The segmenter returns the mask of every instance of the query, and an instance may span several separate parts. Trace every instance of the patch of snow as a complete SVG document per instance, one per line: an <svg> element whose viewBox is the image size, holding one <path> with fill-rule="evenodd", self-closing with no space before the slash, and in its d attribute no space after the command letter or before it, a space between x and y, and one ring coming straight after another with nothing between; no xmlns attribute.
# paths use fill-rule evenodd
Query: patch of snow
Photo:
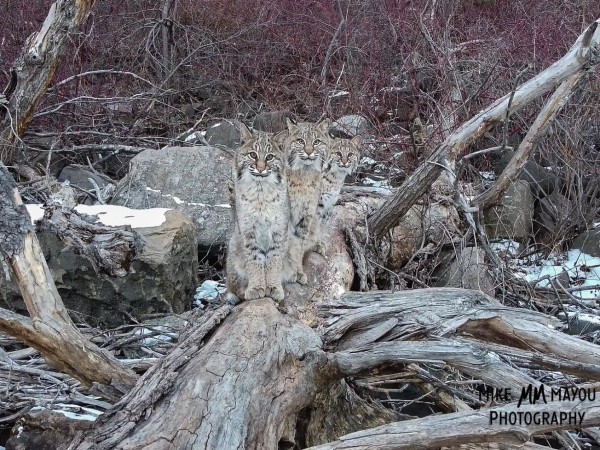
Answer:
<svg viewBox="0 0 600 450"><path fill-rule="evenodd" d="M206 133L206 131L196 131L187 136L184 140L184 142L190 142L198 140L202 141Z"/></svg>
<svg viewBox="0 0 600 450"><path fill-rule="evenodd" d="M363 157L360 161L360 165L367 166L372 166L377 164L377 162L373 159L369 157Z"/></svg>
<svg viewBox="0 0 600 450"><path fill-rule="evenodd" d="M600 258L591 256L575 248L561 255L551 254L545 259L538 254L532 255L526 259L513 259L508 263L515 271L515 275L532 284L542 287L551 287L551 280L565 273L569 276L570 284L564 288L575 287L582 289L570 293L583 300L600 298L600 289L596 288L600 285Z"/></svg>
<svg viewBox="0 0 600 450"><path fill-rule="evenodd" d="M600 317L592 314L573 312L568 311L566 316L570 319L576 318L579 320L585 321L586 322L595 324L600 325Z"/></svg>
<svg viewBox="0 0 600 450"><path fill-rule="evenodd" d="M156 227L162 225L166 220L165 213L171 209L167 208L133 209L116 205L84 205L80 204L74 208L78 213L90 215L97 215L99 222L107 226L119 226L128 225L134 228L139 228Z"/></svg>
<svg viewBox="0 0 600 450"><path fill-rule="evenodd" d="M106 226L119 226L128 225L134 228L139 228L154 227L162 225L166 221L165 213L170 210L169 208L133 209L116 205L87 205L79 204L74 209L79 213L98 217L98 222ZM25 204L33 224L38 220L43 218L44 210L41 204Z"/></svg>
<svg viewBox="0 0 600 450"><path fill-rule="evenodd" d="M52 408L51 410L58 413L62 414L66 417L70 419L76 420L95 421L103 412L92 408L76 405L70 404L58 403L51 406L56 406L62 409L56 409ZM31 409L33 411L40 411L45 409L45 408L38 406Z"/></svg>
<svg viewBox="0 0 600 450"><path fill-rule="evenodd" d="M143 345L148 346L154 346L161 343L168 343L173 342L177 339L177 335L168 332L171 330L167 327L158 325L150 329L143 327L139 328L135 330L134 335L144 335L154 333L158 331L166 333L164 334L158 334L144 338L138 341Z"/></svg>
<svg viewBox="0 0 600 450"><path fill-rule="evenodd" d="M334 98L339 97L346 96L350 95L348 91L340 90L342 91L335 91L329 95L329 98Z"/></svg>
<svg viewBox="0 0 600 450"><path fill-rule="evenodd" d="M218 299L219 295L226 292L226 287L222 284L212 280L205 280L196 290L194 297L194 304L201 308L204 306L201 301L210 302Z"/></svg>
<svg viewBox="0 0 600 450"><path fill-rule="evenodd" d="M364 185L373 187L390 189L389 181L385 179L381 180L374 180L370 178L367 177L362 180L362 184Z"/></svg>
<svg viewBox="0 0 600 450"><path fill-rule="evenodd" d="M231 208L231 205L227 204L217 204L212 206L216 207L227 208Z"/></svg>
<svg viewBox="0 0 600 450"><path fill-rule="evenodd" d="M519 252L520 244L514 240L505 239L498 242L491 243L491 248L498 253L502 253L507 254L512 256L516 256ZM472 196L470 199L472 200Z"/></svg>
<svg viewBox="0 0 600 450"><path fill-rule="evenodd" d="M26 208L31 218L32 224L35 224L35 221L41 220L43 217L44 213L44 209L41 204L25 204Z"/></svg>

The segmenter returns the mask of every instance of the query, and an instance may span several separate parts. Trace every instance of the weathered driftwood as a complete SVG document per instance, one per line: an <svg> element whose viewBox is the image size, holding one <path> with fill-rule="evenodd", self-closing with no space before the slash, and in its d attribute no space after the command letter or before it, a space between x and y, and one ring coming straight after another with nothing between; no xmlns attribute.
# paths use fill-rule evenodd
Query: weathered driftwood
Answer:
<svg viewBox="0 0 600 450"><path fill-rule="evenodd" d="M70 448L107 449L117 448L138 449L223 448L276 448L280 440L294 441L294 428L288 429L288 418L294 417L305 407L309 405L316 392L315 380L327 361L318 336L312 329L287 316L281 314L270 299L241 303L202 347L202 341L206 333L193 332L179 347L145 375L133 391L120 402L124 407L103 419L92 435L83 445Z"/></svg>
<svg viewBox="0 0 600 450"><path fill-rule="evenodd" d="M442 170L452 162L463 148L476 138L481 136L495 125L506 119L509 102L510 106L509 116L575 74L579 73L600 62L600 30L597 29L600 19L598 19L579 36L575 43L564 57L522 85L512 94L504 96L463 124L438 147L425 162L421 164L386 203L369 218L368 228L373 236L381 237L393 227L438 178Z"/></svg>
<svg viewBox="0 0 600 450"><path fill-rule="evenodd" d="M87 420L71 420L61 413L47 410L42 411L26 413L18 420L13 430L12 435L6 443L6 447L10 449L31 449L46 450L52 448L65 448L72 440L77 433L90 429L93 425L93 421ZM26 428L36 430L33 432L18 432Z"/></svg>
<svg viewBox="0 0 600 450"><path fill-rule="evenodd" d="M407 291L392 292L380 291L365 293L349 292L341 300L320 306L319 313L328 318L322 332L326 345L331 348L347 349L347 339L352 339L356 345L359 341L363 346L372 342L378 334L371 331L387 321L397 319L398 323L386 333L385 340L404 339L414 339L426 337L446 337L460 335L494 343L498 343L528 350L536 350L548 355L586 364L600 364L600 347L596 345L557 331L561 323L556 319L537 312L516 308L503 307L495 300L479 291L448 288L432 288Z"/></svg>
<svg viewBox="0 0 600 450"><path fill-rule="evenodd" d="M338 441L313 447L307 450L340 450L344 449L361 450L373 449L382 450L407 450L437 448L441 446L453 446L469 443L478 443L501 442L517 444L526 442L534 435L577 427L594 427L600 425L600 406L595 402L551 402L533 405L523 404L518 408L516 403L494 408L440 415L395 423L342 436ZM490 424L490 414L503 412L551 414L558 412L584 414L583 419L575 424L554 424L542 423L538 424L504 425L497 422Z"/></svg>
<svg viewBox="0 0 600 450"><path fill-rule="evenodd" d="M74 246L80 254L86 257L92 264L96 271L102 271L112 276L124 276L128 273L131 262L142 250L144 244L140 235L128 226L116 227L109 227L99 224L86 221L74 210L63 210L59 205L46 209L43 220L39 222L39 230L46 230L53 233L66 244Z"/></svg>
<svg viewBox="0 0 600 450"><path fill-rule="evenodd" d="M6 89L4 94L8 102L7 108L0 108L0 159L6 164L11 164L15 153L15 146L29 125L33 117L35 107L49 86L55 74L70 38L71 34L77 32L81 25L85 23L94 2L90 0L57 0L51 6L40 31L31 35L28 39L21 54L13 64L11 71L11 83Z"/></svg>
<svg viewBox="0 0 600 450"><path fill-rule="evenodd" d="M135 384L137 377L134 372L120 364L117 359L108 352L99 348L80 333L74 325L59 295L36 237L32 229L29 216L24 207L12 177L0 162L0 194L2 209L2 218L0 222L0 237L7 237L0 240L0 260L9 267L20 290L31 318L27 318L0 308L0 330L16 337L26 344L39 350L50 365L76 378L88 387L96 383L106 386L106 395L117 395Z"/></svg>

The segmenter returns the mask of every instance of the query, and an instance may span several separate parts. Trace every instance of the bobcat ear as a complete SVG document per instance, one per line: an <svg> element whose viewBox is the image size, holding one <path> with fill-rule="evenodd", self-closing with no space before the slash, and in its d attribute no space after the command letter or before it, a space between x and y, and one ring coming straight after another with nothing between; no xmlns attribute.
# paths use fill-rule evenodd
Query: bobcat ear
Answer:
<svg viewBox="0 0 600 450"><path fill-rule="evenodd" d="M291 117L286 117L286 123L288 131L292 131L295 125L297 125L289 118Z"/></svg>
<svg viewBox="0 0 600 450"><path fill-rule="evenodd" d="M317 124L316 128L320 131L326 134L328 134L330 126L331 126L331 122L329 118L326 118Z"/></svg>
<svg viewBox="0 0 600 450"><path fill-rule="evenodd" d="M360 148L363 143L362 138L359 136L354 136L349 142L357 148Z"/></svg>
<svg viewBox="0 0 600 450"><path fill-rule="evenodd" d="M241 142L242 144L252 139L252 133L250 129L243 123L239 122L239 127Z"/></svg>
<svg viewBox="0 0 600 450"><path fill-rule="evenodd" d="M281 148L283 148L284 142L285 140L288 136L288 130L283 130L273 136L272 140Z"/></svg>

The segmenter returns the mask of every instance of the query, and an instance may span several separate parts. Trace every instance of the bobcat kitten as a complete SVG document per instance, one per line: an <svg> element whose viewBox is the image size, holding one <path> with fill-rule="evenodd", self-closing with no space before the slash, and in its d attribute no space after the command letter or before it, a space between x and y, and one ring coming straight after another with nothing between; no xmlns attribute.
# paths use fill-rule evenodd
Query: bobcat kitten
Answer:
<svg viewBox="0 0 600 450"><path fill-rule="evenodd" d="M357 136L349 140L347 139L335 139L331 145L328 156L323 169L323 175L321 183L321 193L318 208L318 214L322 224L328 219L334 206L337 201L346 177L354 172L358 166L360 155L359 149L361 144L361 138Z"/></svg>
<svg viewBox="0 0 600 450"><path fill-rule="evenodd" d="M234 167L234 218L233 231L229 243L226 266L228 291L238 297L248 300L267 296L276 301L284 300L283 284L283 260L287 250L289 211L285 162L284 154L276 137L264 132L251 132L243 123L240 127L241 137L241 145L236 151Z"/></svg>
<svg viewBox="0 0 600 450"><path fill-rule="evenodd" d="M284 146L287 154L288 164L287 182L290 205L289 240L288 258L285 267L285 279L292 282L297 281L302 284L306 284L307 278L303 270L303 257L310 244L307 239L313 224L317 219L317 206L319 202L322 165L325 157L330 140L328 134L330 123L328 118L316 124L303 122L295 124L287 118L288 135L284 142Z"/></svg>
<svg viewBox="0 0 600 450"><path fill-rule="evenodd" d="M351 139L334 139L329 148L328 155L323 168L321 184L321 192L317 209L317 214L319 219L311 231L311 240L315 251L323 254L326 248L325 239L324 239L327 232L327 222L331 214L333 208L337 201L346 177L354 172L357 168L360 157L359 149L361 144L361 138L357 136Z"/></svg>

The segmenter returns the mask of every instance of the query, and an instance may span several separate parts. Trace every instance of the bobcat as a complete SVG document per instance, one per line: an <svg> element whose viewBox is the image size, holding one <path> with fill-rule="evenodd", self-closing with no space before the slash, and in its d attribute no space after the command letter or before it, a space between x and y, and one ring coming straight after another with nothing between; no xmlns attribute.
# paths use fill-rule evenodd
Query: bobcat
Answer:
<svg viewBox="0 0 600 450"><path fill-rule="evenodd" d="M334 139L329 148L328 155L323 168L323 173L321 183L321 192L317 209L318 221L311 231L311 235L312 247L319 253L323 254L326 248L325 237L328 228L327 223L333 208L339 197L345 178L356 170L360 157L359 149L361 144L361 138L357 136L351 139Z"/></svg>
<svg viewBox="0 0 600 450"><path fill-rule="evenodd" d="M241 139L241 146L236 150L234 172L234 220L233 231L229 243L226 267L228 293L249 300L267 296L278 302L284 299L283 282L283 260L287 251L289 211L285 159L279 140L283 135L274 136L263 132L251 132L243 123L240 127Z"/></svg>
<svg viewBox="0 0 600 450"><path fill-rule="evenodd" d="M319 202L322 166L330 141L328 134L330 122L326 119L316 124L303 122L295 124L287 118L288 135L284 142L288 160L288 177L287 181L290 206L289 241L288 258L285 265L285 280L302 284L307 284L307 278L303 270L303 257L310 244L307 239L317 217L317 206Z"/></svg>

